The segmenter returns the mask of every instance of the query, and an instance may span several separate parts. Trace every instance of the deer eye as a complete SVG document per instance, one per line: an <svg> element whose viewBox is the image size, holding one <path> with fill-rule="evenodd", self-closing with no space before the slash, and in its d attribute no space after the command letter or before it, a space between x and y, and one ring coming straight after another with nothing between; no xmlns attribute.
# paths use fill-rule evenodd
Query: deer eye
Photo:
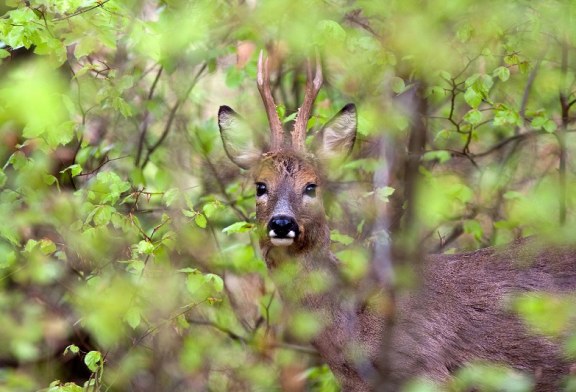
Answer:
<svg viewBox="0 0 576 392"><path fill-rule="evenodd" d="M267 188L265 184L260 182L257 182L256 185L256 193L257 197L263 196L263 195L267 193Z"/></svg>
<svg viewBox="0 0 576 392"><path fill-rule="evenodd" d="M304 194L309 197L316 197L316 191L317 185L315 184L308 184L305 188L304 190Z"/></svg>

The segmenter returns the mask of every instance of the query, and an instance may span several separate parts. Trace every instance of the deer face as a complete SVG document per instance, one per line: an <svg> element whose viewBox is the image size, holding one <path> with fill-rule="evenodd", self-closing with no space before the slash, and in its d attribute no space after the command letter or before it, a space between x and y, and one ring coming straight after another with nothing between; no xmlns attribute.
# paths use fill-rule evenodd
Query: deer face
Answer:
<svg viewBox="0 0 576 392"><path fill-rule="evenodd" d="M323 182L318 169L312 157L303 157L292 151L279 151L263 154L258 164L253 171L255 184L256 198L256 215L259 226L266 233L262 237L263 241L271 245L284 247L293 245L297 248L302 248L311 240L309 230L318 222L324 222L324 211L321 196Z"/></svg>
<svg viewBox="0 0 576 392"><path fill-rule="evenodd" d="M219 126L225 150L232 161L242 168L251 171L255 189L257 221L262 234L261 239L263 245L278 247L287 247L296 251L309 249L317 243L321 228L326 222L322 199L322 194L326 183L321 167L324 161L339 160L347 155L352 148L356 133L356 110L354 105L348 104L318 132L314 136L314 153L295 151L291 145L263 153L256 150L251 144L252 138L239 138L240 134L245 128L239 116L231 109L225 106L221 107L219 113Z"/></svg>

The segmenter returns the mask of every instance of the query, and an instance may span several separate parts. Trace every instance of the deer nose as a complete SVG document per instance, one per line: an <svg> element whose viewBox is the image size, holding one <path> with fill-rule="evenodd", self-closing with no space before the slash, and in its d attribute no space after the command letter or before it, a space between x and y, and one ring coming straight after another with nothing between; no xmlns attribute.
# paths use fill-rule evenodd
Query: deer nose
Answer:
<svg viewBox="0 0 576 392"><path fill-rule="evenodd" d="M271 238L283 238L294 239L299 233L299 229L297 224L294 218L288 216L281 215L273 217L269 222L268 225L268 233Z"/></svg>

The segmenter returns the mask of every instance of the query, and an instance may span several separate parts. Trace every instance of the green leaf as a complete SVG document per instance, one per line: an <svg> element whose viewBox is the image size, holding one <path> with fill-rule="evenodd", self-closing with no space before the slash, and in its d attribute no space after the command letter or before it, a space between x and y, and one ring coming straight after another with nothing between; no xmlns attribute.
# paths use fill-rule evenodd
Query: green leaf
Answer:
<svg viewBox="0 0 576 392"><path fill-rule="evenodd" d="M460 42L465 43L469 41L473 35L474 30L473 27L467 24L463 26L457 30L456 35Z"/></svg>
<svg viewBox="0 0 576 392"><path fill-rule="evenodd" d="M91 351L86 354L86 355L84 359L85 364L86 364L90 371L94 373L97 372L102 362L102 356L100 352L96 351Z"/></svg>
<svg viewBox="0 0 576 392"><path fill-rule="evenodd" d="M139 308L134 306L129 308L124 317L124 320L129 324L132 329L135 329L140 325L141 321L141 312Z"/></svg>
<svg viewBox="0 0 576 392"><path fill-rule="evenodd" d="M504 62L509 65L517 65L519 62L520 61L518 55L514 53L511 54L504 57Z"/></svg>
<svg viewBox="0 0 576 392"><path fill-rule="evenodd" d="M482 239L483 234L483 230L479 222L475 220L468 220L464 222L463 226L464 232L473 235L476 240L479 241Z"/></svg>
<svg viewBox="0 0 576 392"><path fill-rule="evenodd" d="M164 192L164 193L162 197L164 204L168 207L174 204L175 201L179 198L180 194L180 192L178 188L172 188Z"/></svg>
<svg viewBox="0 0 576 392"><path fill-rule="evenodd" d="M146 240L142 240L138 243L137 248L137 252L141 254L147 254L149 255L154 253L155 247L152 243Z"/></svg>
<svg viewBox="0 0 576 392"><path fill-rule="evenodd" d="M250 223L243 221L239 222L235 222L234 224L228 226L222 230L222 232L227 234L238 233L246 232L252 230L254 227L254 225Z"/></svg>
<svg viewBox="0 0 576 392"><path fill-rule="evenodd" d="M215 274L209 273L203 276L206 282L208 282L213 285L214 288L216 292L222 292L224 287L224 282L222 278Z"/></svg>
<svg viewBox="0 0 576 392"><path fill-rule="evenodd" d="M536 129L539 129L543 127L544 123L548 120L547 117L543 116L535 116L531 122L531 126Z"/></svg>
<svg viewBox="0 0 576 392"><path fill-rule="evenodd" d="M477 108L482 102L483 97L481 93L477 92L473 87L469 87L465 92L464 97L465 101L467 102L469 106L473 108Z"/></svg>
<svg viewBox="0 0 576 392"><path fill-rule="evenodd" d="M38 241L37 241L33 239L29 239L26 244L24 248L24 252L31 253L38 245Z"/></svg>
<svg viewBox="0 0 576 392"><path fill-rule="evenodd" d="M206 281L205 277L198 271L194 271L196 272L190 273L188 275L186 281L186 287L188 291L191 295L194 295L205 285Z"/></svg>
<svg viewBox="0 0 576 392"><path fill-rule="evenodd" d="M0 49L0 59L4 59L5 58L10 57L10 52L4 49Z"/></svg>
<svg viewBox="0 0 576 392"><path fill-rule="evenodd" d="M216 210L224 208L223 207L223 205L218 201L213 201L207 203L203 205L202 209L205 216L208 218L212 217Z"/></svg>
<svg viewBox="0 0 576 392"><path fill-rule="evenodd" d="M498 77L500 80L504 82L508 80L510 76L510 71L507 67L501 66L499 67L498 67L493 71L493 75L494 77Z"/></svg>
<svg viewBox="0 0 576 392"><path fill-rule="evenodd" d="M345 234L340 233L338 230L332 230L330 233L330 238L332 241L340 243L344 245L349 245L353 243L354 239L351 237Z"/></svg>
<svg viewBox="0 0 576 392"><path fill-rule="evenodd" d="M514 301L514 308L527 323L538 332L550 336L561 336L569 330L570 326L570 322L576 314L576 307L574 304L573 299L568 296L557 295L546 293L531 293L529 294L521 294L516 297Z"/></svg>
<svg viewBox="0 0 576 392"><path fill-rule="evenodd" d="M440 163L444 163L450 160L452 157L451 153L448 151L443 150L440 150L436 151L429 151L424 154L422 159L425 161L432 161L436 160Z"/></svg>
<svg viewBox="0 0 576 392"><path fill-rule="evenodd" d="M144 261L140 260L132 260L128 262L127 271L134 274L139 274L144 270L145 266L145 265Z"/></svg>
<svg viewBox="0 0 576 392"><path fill-rule="evenodd" d="M183 209L181 211L183 215L190 218L194 218L198 213L196 211Z"/></svg>
<svg viewBox="0 0 576 392"><path fill-rule="evenodd" d="M549 133L552 133L556 131L557 129L557 125L553 120L549 119L543 125L544 130Z"/></svg>
<svg viewBox="0 0 576 392"><path fill-rule="evenodd" d="M450 73L444 70L443 70L439 72L439 76L443 79L447 81L450 81L452 78Z"/></svg>
<svg viewBox="0 0 576 392"><path fill-rule="evenodd" d="M73 344L67 346L64 351L64 355L65 355L69 352L71 352L73 354L78 354L80 350L79 347Z"/></svg>
<svg viewBox="0 0 576 392"><path fill-rule="evenodd" d="M207 219L203 214L199 213L197 213L194 219L195 222L198 227L202 228L206 228L207 224Z"/></svg>
<svg viewBox="0 0 576 392"><path fill-rule="evenodd" d="M473 125L475 125L479 124L482 120L482 113L476 109L472 109L464 116L464 120Z"/></svg>
<svg viewBox="0 0 576 392"><path fill-rule="evenodd" d="M4 187L4 184L5 186L7 180L7 176L4 171L0 168L0 188Z"/></svg>
<svg viewBox="0 0 576 392"><path fill-rule="evenodd" d="M391 85L392 91L396 93L396 94L400 94L405 91L406 88L405 83L403 79L399 77L392 77L391 81Z"/></svg>
<svg viewBox="0 0 576 392"><path fill-rule="evenodd" d="M326 19L320 21L318 24L317 40L318 38L321 43L330 44L339 43L345 42L346 38L346 31L338 22L331 20Z"/></svg>
<svg viewBox="0 0 576 392"><path fill-rule="evenodd" d="M94 224L99 225L107 225L110 221L112 216L116 211L117 210L113 207L108 205L103 205L96 207L95 211L93 215L93 220Z"/></svg>
<svg viewBox="0 0 576 392"><path fill-rule="evenodd" d="M386 203L389 202L389 197L395 192L395 188L387 186L383 187L380 187L375 190L375 193L379 200Z"/></svg>
<svg viewBox="0 0 576 392"><path fill-rule="evenodd" d="M234 66L230 66L226 74L226 81L225 79L226 86L233 89L239 87L245 79L245 75L243 71L239 69Z"/></svg>
<svg viewBox="0 0 576 392"><path fill-rule="evenodd" d="M293 120L297 117L298 112L294 112L284 118L283 121L283 123L285 123L289 122Z"/></svg>
<svg viewBox="0 0 576 392"><path fill-rule="evenodd" d="M69 166L63 170L60 171L60 173L65 173L66 171L70 171L73 178L74 177L75 177L82 173L82 169L81 165L77 164L72 164L74 165Z"/></svg>
<svg viewBox="0 0 576 392"><path fill-rule="evenodd" d="M286 112L286 107L283 105L277 105L276 108L276 112L281 120L284 119Z"/></svg>
<svg viewBox="0 0 576 392"><path fill-rule="evenodd" d="M52 241L48 239L41 239L39 243L40 247L40 251L45 255L49 255L53 253L57 250L56 244Z"/></svg>

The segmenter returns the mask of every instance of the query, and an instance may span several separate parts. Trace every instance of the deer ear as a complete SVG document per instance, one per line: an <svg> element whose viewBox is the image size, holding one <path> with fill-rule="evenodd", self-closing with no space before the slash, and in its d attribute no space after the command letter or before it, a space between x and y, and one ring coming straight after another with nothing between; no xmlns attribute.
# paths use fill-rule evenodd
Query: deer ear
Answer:
<svg viewBox="0 0 576 392"><path fill-rule="evenodd" d="M316 154L321 158L344 158L348 156L352 149L356 138L357 128L357 117L356 106L350 102L324 126L318 134L316 143L317 147Z"/></svg>
<svg viewBox="0 0 576 392"><path fill-rule="evenodd" d="M253 135L250 128L234 110L227 106L220 106L218 113L218 123L223 144L226 154L231 161L241 168L248 169L254 164L260 155L253 143Z"/></svg>

